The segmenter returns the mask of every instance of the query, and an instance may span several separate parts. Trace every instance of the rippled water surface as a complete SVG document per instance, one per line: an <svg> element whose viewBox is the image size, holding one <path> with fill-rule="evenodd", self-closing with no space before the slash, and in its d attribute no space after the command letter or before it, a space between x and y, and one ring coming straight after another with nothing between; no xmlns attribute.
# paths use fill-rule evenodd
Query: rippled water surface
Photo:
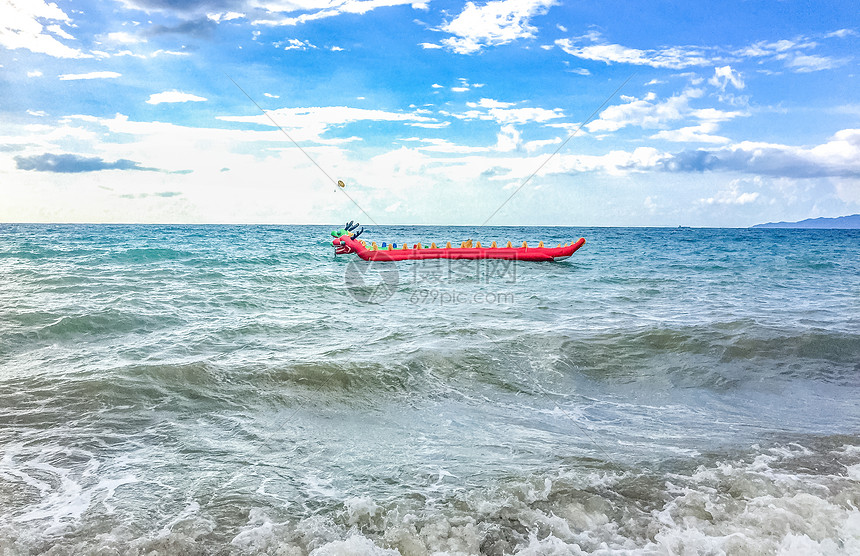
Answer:
<svg viewBox="0 0 860 556"><path fill-rule="evenodd" d="M326 237L335 226L90 226L0 225L0 554L583 554L859 554L860 545L860 232L848 230L763 230L378 227L364 234L367 240L430 243L471 239L554 244L586 237L586 246L561 263L406 262L367 266L333 254Z"/></svg>

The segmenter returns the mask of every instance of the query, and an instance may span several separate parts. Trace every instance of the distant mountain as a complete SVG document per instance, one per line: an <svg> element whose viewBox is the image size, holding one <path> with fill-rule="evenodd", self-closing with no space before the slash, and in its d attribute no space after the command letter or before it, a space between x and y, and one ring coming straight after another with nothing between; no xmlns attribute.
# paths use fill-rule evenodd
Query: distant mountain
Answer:
<svg viewBox="0 0 860 556"><path fill-rule="evenodd" d="M820 218L808 219L797 222L784 222L760 224L752 226L754 228L796 228L819 229L860 229L860 213L854 215L837 217L835 218Z"/></svg>

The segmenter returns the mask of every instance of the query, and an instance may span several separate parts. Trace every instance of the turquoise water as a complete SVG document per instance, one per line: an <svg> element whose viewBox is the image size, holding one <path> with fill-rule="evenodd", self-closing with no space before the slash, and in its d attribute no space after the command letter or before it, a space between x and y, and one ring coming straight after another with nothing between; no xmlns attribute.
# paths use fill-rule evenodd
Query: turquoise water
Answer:
<svg viewBox="0 0 860 556"><path fill-rule="evenodd" d="M512 554L860 554L860 232L848 230L779 230L373 227L362 239L402 243L458 241L557 243L585 237L587 244L564 263L406 262L367 267L334 254L326 242L333 226L108 226L0 225L0 554Z"/></svg>

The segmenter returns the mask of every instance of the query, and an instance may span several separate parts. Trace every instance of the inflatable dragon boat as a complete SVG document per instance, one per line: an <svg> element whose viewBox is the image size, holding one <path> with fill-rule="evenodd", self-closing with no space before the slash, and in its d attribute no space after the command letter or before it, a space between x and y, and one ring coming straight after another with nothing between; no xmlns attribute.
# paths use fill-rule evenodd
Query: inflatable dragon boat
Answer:
<svg viewBox="0 0 860 556"><path fill-rule="evenodd" d="M401 244L383 242L380 247L375 241L369 245L358 237L364 232L364 228L355 233L359 225L350 221L345 227L330 234L335 238L331 243L337 255L356 253L361 259L369 261L389 261L435 259L500 259L530 261L558 261L566 259L586 243L584 237L572 243L553 247L545 247L541 241L537 247L529 247L526 242L514 248L509 241L504 247L498 247L495 241L488 247L471 241L461 242L459 246L453 246L448 241L443 248L431 243L428 248L419 243L412 246Z"/></svg>

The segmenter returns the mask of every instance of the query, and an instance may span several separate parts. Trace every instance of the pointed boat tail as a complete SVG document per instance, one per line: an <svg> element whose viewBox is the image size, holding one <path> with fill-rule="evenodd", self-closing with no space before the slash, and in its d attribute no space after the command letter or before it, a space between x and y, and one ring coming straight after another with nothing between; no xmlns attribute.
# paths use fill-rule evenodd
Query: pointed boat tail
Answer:
<svg viewBox="0 0 860 556"><path fill-rule="evenodd" d="M389 250L383 249L369 249L362 243L347 233L332 241L337 254L355 253L364 260L371 261L388 261L438 259L497 259L531 261L560 261L568 258L585 244L585 239L581 238L569 245L553 247L530 247L525 244L521 247L449 247L450 243L444 248L420 248L417 244L412 248L407 247Z"/></svg>

